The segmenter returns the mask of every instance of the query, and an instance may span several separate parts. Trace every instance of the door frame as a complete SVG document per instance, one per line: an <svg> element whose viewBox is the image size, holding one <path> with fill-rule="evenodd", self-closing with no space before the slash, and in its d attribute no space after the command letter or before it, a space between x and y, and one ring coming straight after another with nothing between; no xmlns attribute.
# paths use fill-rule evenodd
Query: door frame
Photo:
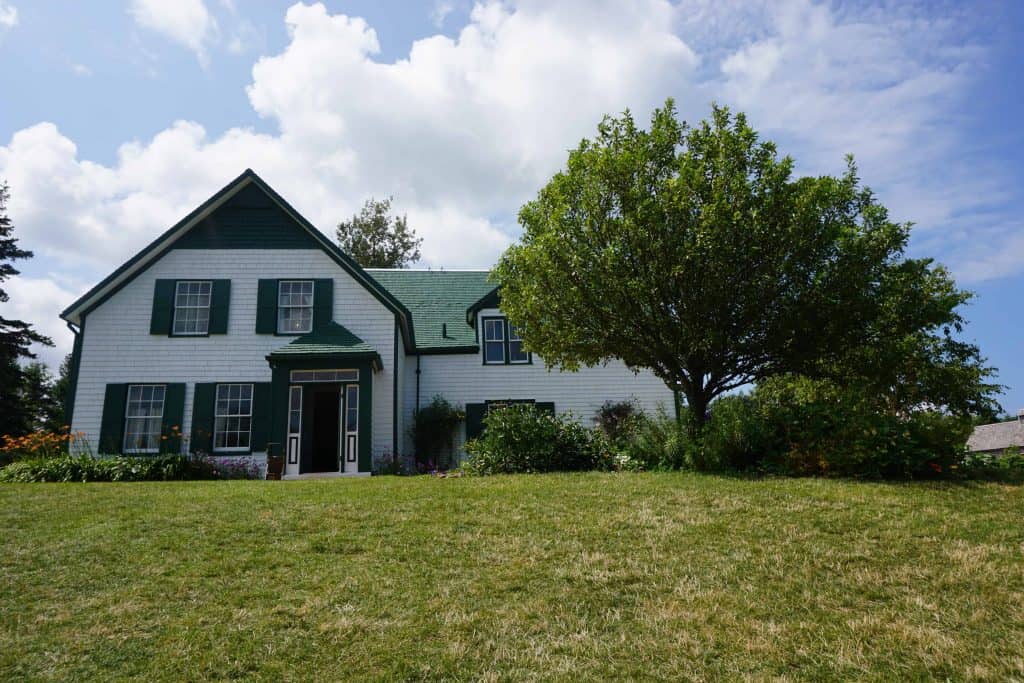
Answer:
<svg viewBox="0 0 1024 683"><path fill-rule="evenodd" d="M305 408L305 392L304 387L317 384L331 384L315 382L291 382L292 370L311 370L338 369L358 371L358 381L333 383L342 386L358 386L356 420L356 461L350 464L345 454L345 472L368 473L372 471L372 393L373 377L376 369L375 356L355 357L350 355L315 357L301 357L293 359L268 358L272 373L271 443L281 444L285 460L285 474L298 474L300 470L298 462L292 464L289 449L291 435L290 428L290 401L294 387L303 393L302 404ZM347 397L343 395L340 401L342 413L339 430L344 431L346 420L345 410ZM301 414L300 419L304 423L307 417ZM339 444L343 441L340 437L348 435L339 434ZM297 460L301 462L301 449Z"/></svg>

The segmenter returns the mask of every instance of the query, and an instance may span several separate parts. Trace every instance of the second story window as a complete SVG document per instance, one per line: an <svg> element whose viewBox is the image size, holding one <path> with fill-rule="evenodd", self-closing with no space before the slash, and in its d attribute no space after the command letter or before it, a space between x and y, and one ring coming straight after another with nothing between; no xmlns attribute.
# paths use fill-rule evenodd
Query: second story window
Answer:
<svg viewBox="0 0 1024 683"><path fill-rule="evenodd" d="M510 364L525 364L530 362L530 354L522 349L522 339L517 328L510 324L507 325L508 333L508 342L509 360Z"/></svg>
<svg viewBox="0 0 1024 683"><path fill-rule="evenodd" d="M298 334L311 332L313 323L313 280L305 281L283 281L279 282L278 301L278 320L277 331L281 334Z"/></svg>
<svg viewBox="0 0 1024 683"><path fill-rule="evenodd" d="M505 364L505 320L501 318L483 318L484 360L484 364Z"/></svg>
<svg viewBox="0 0 1024 683"><path fill-rule="evenodd" d="M208 335L209 328L212 281L180 281L176 283L172 335Z"/></svg>

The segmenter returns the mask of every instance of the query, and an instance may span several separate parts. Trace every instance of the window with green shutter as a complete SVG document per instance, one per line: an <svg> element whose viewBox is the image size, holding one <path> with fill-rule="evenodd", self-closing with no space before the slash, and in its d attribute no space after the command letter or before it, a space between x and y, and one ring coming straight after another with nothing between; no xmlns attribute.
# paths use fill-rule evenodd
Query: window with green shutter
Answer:
<svg viewBox="0 0 1024 683"><path fill-rule="evenodd" d="M159 279L155 281L150 334L174 336L203 336L227 333L230 297L230 280L173 280Z"/></svg>
<svg viewBox="0 0 1024 683"><path fill-rule="evenodd" d="M231 382L217 383L196 383L194 395L190 450L194 453L217 454L261 452L265 451L270 431L271 383Z"/></svg>
<svg viewBox="0 0 1024 683"><path fill-rule="evenodd" d="M334 280L329 278L312 280L288 279L261 279L258 283L256 324L255 331L260 334L299 335L328 326L333 317L333 298Z"/></svg>

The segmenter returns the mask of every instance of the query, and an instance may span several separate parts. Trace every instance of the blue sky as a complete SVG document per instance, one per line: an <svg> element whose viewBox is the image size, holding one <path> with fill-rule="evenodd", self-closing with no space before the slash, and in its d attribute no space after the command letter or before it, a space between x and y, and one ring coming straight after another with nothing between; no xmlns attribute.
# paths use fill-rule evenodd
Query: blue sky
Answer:
<svg viewBox="0 0 1024 683"><path fill-rule="evenodd" d="M0 1L0 176L11 184L10 212L23 244L37 255L7 287L13 297L3 314L30 319L59 343L41 355L53 364L69 349L70 336L56 316L62 307L246 167L250 165L326 232L369 196L390 196L425 238L423 266L487 267L517 234L515 212L565 160L565 150L592 132L601 115L629 107L642 119L667 96L675 97L683 117L697 121L715 101L747 112L753 125L794 156L803 173L841 173L844 153L856 155L863 177L898 220L915 221L911 254L933 256L951 268L961 285L976 292L965 335L979 344L1009 388L1001 400L1008 411L1024 408L1024 371L1016 326L1024 311L1024 154L1024 99L1019 90L1024 12L1019 3L741 1L540 2L328 2L323 5L230 0L133 0L99 3Z"/></svg>

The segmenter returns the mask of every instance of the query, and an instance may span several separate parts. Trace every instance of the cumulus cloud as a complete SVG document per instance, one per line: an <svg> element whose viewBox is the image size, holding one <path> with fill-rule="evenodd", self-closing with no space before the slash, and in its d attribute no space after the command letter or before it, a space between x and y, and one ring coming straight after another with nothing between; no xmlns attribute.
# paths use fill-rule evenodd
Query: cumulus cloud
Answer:
<svg viewBox="0 0 1024 683"><path fill-rule="evenodd" d="M18 11L16 7L5 2L0 1L0 27L7 28L12 28L18 24Z"/></svg>
<svg viewBox="0 0 1024 683"><path fill-rule="evenodd" d="M565 161L567 150L593 131L602 114L632 109L641 120L668 96L675 97L682 113L691 120L705 116L711 99L749 112L752 124L796 156L802 173L840 172L844 152L856 153L865 176L898 218L918 220L926 240L954 222L981 195L993 197L997 175L940 163L962 142L950 121L980 52L957 34L958 17L929 18L899 6L840 10L802 0L758 3L700 0L678 7L664 0L629 3L524 0L516 3L485 2L475 5L465 26L453 37L435 35L414 41L404 59L381 61L378 34L364 19L329 12L323 5L294 4L284 16L290 39L283 51L257 60L247 92L252 108L277 129L269 135L238 127L211 138L200 122L176 121L149 140L125 142L109 166L80 158L75 143L49 122L19 130L0 151L0 175L11 183L10 209L22 237L39 256L86 265L100 278L246 167L252 167L326 233L370 196L395 196L396 206L424 238L424 263L431 266L489 266L514 236L514 213ZM201 53L215 24L203 4L139 2L133 3L133 17Z"/></svg>
<svg viewBox="0 0 1024 683"><path fill-rule="evenodd" d="M133 0L129 8L129 13L137 24L143 27L160 33L193 51L202 65L207 63L207 43L216 36L218 29L216 21L202 0Z"/></svg>

